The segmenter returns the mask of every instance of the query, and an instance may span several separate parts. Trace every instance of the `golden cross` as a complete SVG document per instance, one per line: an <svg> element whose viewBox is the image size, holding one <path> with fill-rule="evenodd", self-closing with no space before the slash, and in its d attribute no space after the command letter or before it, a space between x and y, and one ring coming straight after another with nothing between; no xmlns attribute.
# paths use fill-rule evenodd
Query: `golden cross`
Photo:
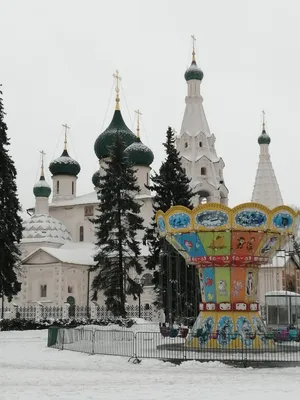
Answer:
<svg viewBox="0 0 300 400"><path fill-rule="evenodd" d="M263 117L263 130L265 130L265 112L263 109L262 113Z"/></svg>
<svg viewBox="0 0 300 400"><path fill-rule="evenodd" d="M44 150L40 151L41 157L41 176L44 176L44 156L47 154L43 151Z"/></svg>
<svg viewBox="0 0 300 400"><path fill-rule="evenodd" d="M67 150L67 132L70 128L66 123L61 125L65 128L64 139L64 150Z"/></svg>
<svg viewBox="0 0 300 400"><path fill-rule="evenodd" d="M191 35L191 36L193 43L193 50L192 54L193 58L193 61L195 61L195 44L196 40L195 35Z"/></svg>
<svg viewBox="0 0 300 400"><path fill-rule="evenodd" d="M142 114L139 109L137 110L135 110L135 112L137 115L137 136L139 139L140 135L140 117Z"/></svg>
<svg viewBox="0 0 300 400"><path fill-rule="evenodd" d="M117 69L116 71L113 75L113 76L116 80L116 89L115 87L116 93L116 110L119 110L119 102L120 100L119 95L120 89L119 85L121 80L121 78L119 74L119 72Z"/></svg>

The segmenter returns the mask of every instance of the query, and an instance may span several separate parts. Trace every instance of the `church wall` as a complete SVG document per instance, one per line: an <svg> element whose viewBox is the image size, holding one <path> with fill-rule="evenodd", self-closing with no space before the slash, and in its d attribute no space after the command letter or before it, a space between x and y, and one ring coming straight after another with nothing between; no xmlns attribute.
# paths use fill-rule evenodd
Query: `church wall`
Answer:
<svg viewBox="0 0 300 400"><path fill-rule="evenodd" d="M150 191L149 190L145 188L145 184L149 184L150 178L150 167L140 166L135 168L136 172L136 176L138 180L138 182L137 182L141 190L139 194L141 195L144 194L150 195Z"/></svg>
<svg viewBox="0 0 300 400"><path fill-rule="evenodd" d="M52 193L53 196L52 201L56 201L63 200L72 199L76 196L77 186L77 177L64 175L58 175L52 177L53 184Z"/></svg>
<svg viewBox="0 0 300 400"><path fill-rule="evenodd" d="M64 224L71 234L73 242L78 242L80 241L94 243L94 235L93 224L88 220L95 215L96 205L90 204L87 205L77 205L65 207L52 207L50 210L50 215L55 218L59 220ZM83 239L80 233L80 229L81 225L83 228Z"/></svg>

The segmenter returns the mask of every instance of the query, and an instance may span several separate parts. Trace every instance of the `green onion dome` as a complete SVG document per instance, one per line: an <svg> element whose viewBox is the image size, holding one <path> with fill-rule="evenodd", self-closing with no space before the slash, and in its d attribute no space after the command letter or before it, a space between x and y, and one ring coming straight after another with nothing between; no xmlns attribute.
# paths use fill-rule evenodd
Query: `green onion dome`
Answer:
<svg viewBox="0 0 300 400"><path fill-rule="evenodd" d="M94 185L94 187L98 187L99 183L100 175L100 170L98 170L93 174L92 178L92 182Z"/></svg>
<svg viewBox="0 0 300 400"><path fill-rule="evenodd" d="M94 146L94 150L97 157L101 159L109 157L110 151L110 147L115 143L117 135L121 138L126 148L136 141L136 136L126 125L124 121L121 113L119 109L116 109L114 115L110 124L106 130L99 135L95 142Z"/></svg>
<svg viewBox="0 0 300 400"><path fill-rule="evenodd" d="M196 62L197 61L193 60L190 67L187 69L184 76L186 81L193 80L198 80L202 81L204 74L202 70L198 67Z"/></svg>
<svg viewBox="0 0 300 400"><path fill-rule="evenodd" d="M78 162L69 156L68 151L65 149L60 157L59 157L50 163L49 169L51 173L53 176L62 175L76 176L80 173L81 168Z"/></svg>
<svg viewBox="0 0 300 400"><path fill-rule="evenodd" d="M154 159L154 156L152 151L145 145L141 142L140 138L136 138L137 141L129 146L125 149L124 154L128 159L130 163L131 164L137 166L145 166L149 167L152 163Z"/></svg>
<svg viewBox="0 0 300 400"><path fill-rule="evenodd" d="M270 136L267 134L265 129L263 129L261 134L258 138L258 143L261 144L270 144L271 140Z"/></svg>
<svg viewBox="0 0 300 400"><path fill-rule="evenodd" d="M49 198L51 191L50 185L46 182L45 177L42 175L41 174L40 180L34 185L33 192L36 198L37 197L44 197Z"/></svg>

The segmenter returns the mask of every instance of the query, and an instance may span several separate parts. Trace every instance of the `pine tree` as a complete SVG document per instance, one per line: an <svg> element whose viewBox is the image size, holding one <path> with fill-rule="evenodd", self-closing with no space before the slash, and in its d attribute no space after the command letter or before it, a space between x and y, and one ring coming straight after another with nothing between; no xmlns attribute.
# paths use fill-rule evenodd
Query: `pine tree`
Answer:
<svg viewBox="0 0 300 400"><path fill-rule="evenodd" d="M16 170L13 161L9 155L7 147L10 145L9 139L7 137L7 127L4 121L5 112L4 111L2 96L2 92L0 89L0 294L2 298L2 305L4 296L11 302L13 296L17 294L21 289L21 283L18 282L16 270L20 261L20 251L18 246L22 237L22 221L19 213L21 209L17 195L16 176Z"/></svg>
<svg viewBox="0 0 300 400"><path fill-rule="evenodd" d="M96 300L98 291L102 290L106 298L106 306L116 316L125 316L126 295L132 295L135 300L141 291L141 287L135 282L134 278L142 273L142 267L140 263L140 247L137 238L137 232L143 229L143 218L139 215L141 206L134 197L140 191L134 169L129 164L127 159L124 155L124 144L118 135L115 143L111 149L111 153L103 174L99 177L98 196L100 203L97 209L98 215L93 221L95 227L97 252L94 258L96 264L90 269L98 272L92 281L93 299Z"/></svg>
<svg viewBox="0 0 300 400"><path fill-rule="evenodd" d="M144 239L144 244L148 245L150 254L147 258L146 265L148 269L155 269L153 282L157 296L155 304L164 310L165 314L169 319L169 312L178 316L184 314L187 316L195 314L195 292L197 285L195 268L186 266L185 261L173 247L163 239L160 238L156 227L155 216L158 210L165 212L171 207L177 205L181 205L192 209L192 204L191 200L194 195L190 187L190 181L181 165L181 158L175 146L175 135L173 130L169 127L167 131L166 143L163 144L166 152L166 158L159 169L159 173L154 173L152 180L152 184L147 187L155 193L153 201L153 215L150 227L146 228ZM169 281L173 281L172 285Z"/></svg>

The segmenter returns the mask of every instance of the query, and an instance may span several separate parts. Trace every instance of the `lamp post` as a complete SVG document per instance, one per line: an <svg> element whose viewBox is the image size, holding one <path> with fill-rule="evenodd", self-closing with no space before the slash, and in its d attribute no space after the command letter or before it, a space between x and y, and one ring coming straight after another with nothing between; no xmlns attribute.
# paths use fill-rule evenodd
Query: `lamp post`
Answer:
<svg viewBox="0 0 300 400"><path fill-rule="evenodd" d="M87 309L87 316L89 320L90 316L90 270L88 267L87 276L87 307L86 305Z"/></svg>
<svg viewBox="0 0 300 400"><path fill-rule="evenodd" d="M143 288L145 284L145 278L141 277L143 278L136 277L134 280L139 286L138 296L138 300L139 318L141 318L141 295L143 291Z"/></svg>

